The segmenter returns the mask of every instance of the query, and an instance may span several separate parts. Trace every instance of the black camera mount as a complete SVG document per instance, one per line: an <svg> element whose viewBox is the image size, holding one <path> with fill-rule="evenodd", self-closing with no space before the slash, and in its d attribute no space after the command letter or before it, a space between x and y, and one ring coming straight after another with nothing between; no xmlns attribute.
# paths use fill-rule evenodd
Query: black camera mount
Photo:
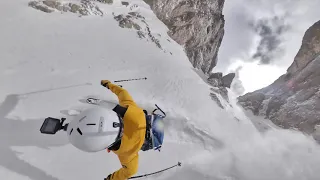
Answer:
<svg viewBox="0 0 320 180"><path fill-rule="evenodd" d="M55 118L49 117L45 119L40 129L40 132L44 134L57 134L55 133L61 130L67 131L68 123L64 125L63 124L66 119L67 118L56 119L58 118Z"/></svg>

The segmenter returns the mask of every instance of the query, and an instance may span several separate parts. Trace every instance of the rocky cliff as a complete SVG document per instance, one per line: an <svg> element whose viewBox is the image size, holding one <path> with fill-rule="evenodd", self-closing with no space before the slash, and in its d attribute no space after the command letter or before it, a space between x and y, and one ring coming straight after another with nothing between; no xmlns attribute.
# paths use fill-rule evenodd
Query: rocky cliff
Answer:
<svg viewBox="0 0 320 180"><path fill-rule="evenodd" d="M168 35L178 43L183 46L190 61L195 68L200 69L206 74L210 73L217 63L217 55L224 33L224 17L222 14L224 0L144 0L151 8L160 20L165 24L166 24L169 30ZM113 4L113 0L82 0L73 2L54 0L34 0L29 2L29 6L44 12L50 13L56 11L77 13L81 16L92 15L96 15L103 16L104 14L95 2L99 2L109 4ZM127 6L132 2L124 0L125 1L121 1L122 5ZM124 22L125 18L122 18L122 22ZM141 38L141 31L139 35Z"/></svg>
<svg viewBox="0 0 320 180"><path fill-rule="evenodd" d="M263 116L271 120L276 124L284 128L292 128L300 130L308 134L314 134L316 125L320 123L320 42L320 21L318 21L307 30L303 38L301 47L292 64L287 70L286 74L285 74L280 77L272 84L264 88L245 95L238 98L239 104L245 108L251 110L256 115Z"/></svg>
<svg viewBox="0 0 320 180"><path fill-rule="evenodd" d="M217 63L217 55L224 33L224 17L222 14L224 0L143 0L148 3L159 19L166 24L170 31L168 33L176 42L183 46L190 61L194 67L202 70L205 74L209 74L213 68Z"/></svg>
<svg viewBox="0 0 320 180"><path fill-rule="evenodd" d="M191 64L196 68L201 70L206 76L205 81L212 86L210 96L218 105L219 107L224 108L216 94L220 94L225 100L229 102L227 87L229 89L235 74L231 73L222 77L222 73L211 73L212 69L216 66L218 60L217 57L218 51L224 35L224 27L225 21L222 12L224 4L224 0L144 0L151 8L160 20L165 24L166 24L169 30L168 35L179 44L183 46Z"/></svg>
<svg viewBox="0 0 320 180"><path fill-rule="evenodd" d="M224 0L144 0L151 8L159 19L168 27L169 31L167 32L170 37L185 48L185 51L192 65L203 72L206 77L205 81L212 86L210 96L222 109L223 107L217 95L220 94L225 100L229 101L227 88L229 88L235 75L234 73L222 76L222 73L211 73L212 69L217 65L217 54L224 35L224 17L222 14ZM70 12L79 14L79 17L91 15L105 16L104 12L99 9L100 3L112 5L114 0L81 0L72 2L56 0L33 0L29 2L29 6L38 10L48 13L59 12L63 13ZM161 35L156 35L152 33L150 28L144 17L137 12L132 10L139 6L132 2L123 0L121 4L131 10L126 14L116 14L113 12L114 19L119 22L119 27L132 29L136 31L139 38L151 40L157 47L166 53L167 49L163 49L158 37Z"/></svg>

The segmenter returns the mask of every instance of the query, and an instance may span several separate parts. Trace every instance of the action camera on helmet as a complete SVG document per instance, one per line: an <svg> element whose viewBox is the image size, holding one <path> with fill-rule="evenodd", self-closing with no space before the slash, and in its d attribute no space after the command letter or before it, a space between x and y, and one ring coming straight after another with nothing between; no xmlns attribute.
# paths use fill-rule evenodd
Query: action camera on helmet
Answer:
<svg viewBox="0 0 320 180"><path fill-rule="evenodd" d="M64 118L60 119L52 118L53 117L49 117L45 119L40 129L40 132L44 134L55 134L59 131L62 130L66 131L67 129L68 124L64 125L63 124L66 119Z"/></svg>

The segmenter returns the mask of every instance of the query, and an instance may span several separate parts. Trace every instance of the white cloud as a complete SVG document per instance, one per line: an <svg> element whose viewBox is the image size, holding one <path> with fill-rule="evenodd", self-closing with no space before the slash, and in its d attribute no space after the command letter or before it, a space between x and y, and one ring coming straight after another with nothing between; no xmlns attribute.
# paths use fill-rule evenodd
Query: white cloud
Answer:
<svg viewBox="0 0 320 180"><path fill-rule="evenodd" d="M238 68L241 67L240 69L236 70L232 69L228 69L228 71L237 71L238 81L240 81L241 81L241 83L245 89L238 93L241 95L245 93L252 92L263 87L265 87L271 84L272 83L283 74L286 70L286 68L281 68L277 66L273 65L259 65L258 62L243 62L239 61L234 64L233 64L229 67L237 67L234 65L239 64ZM242 89L239 86L238 89ZM236 84L238 85L240 83L239 82Z"/></svg>
<svg viewBox="0 0 320 180"><path fill-rule="evenodd" d="M264 87L270 84L286 71L293 61L295 56L300 48L302 39L305 32L310 26L320 19L320 12L318 9L320 6L320 0L305 0L303 1L297 0L228 0L225 2L224 13L226 22L225 27L225 33L218 56L218 63L213 71L220 71L226 73L233 71L241 65L243 68L239 71L238 78L241 80L246 92L250 92ZM256 31L250 24L256 24L259 22L266 22L259 28L270 28L273 34L267 34ZM262 55L270 57L270 61L264 61L268 65L259 65L261 58L252 58L260 48ZM282 27L288 27L282 33L277 33ZM271 43L266 45L261 46L262 43ZM278 21L272 20L278 18ZM269 46L272 48L267 48Z"/></svg>

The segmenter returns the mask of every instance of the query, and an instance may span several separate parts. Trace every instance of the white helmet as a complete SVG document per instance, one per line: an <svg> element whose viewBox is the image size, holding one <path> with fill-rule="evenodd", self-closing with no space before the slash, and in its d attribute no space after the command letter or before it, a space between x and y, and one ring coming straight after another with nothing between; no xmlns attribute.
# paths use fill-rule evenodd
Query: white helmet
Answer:
<svg viewBox="0 0 320 180"><path fill-rule="evenodd" d="M78 115L68 124L67 131L70 143L80 150L87 152L96 152L104 150L113 144L113 143L121 138L122 119L111 109L107 109L98 107L96 108L88 109L84 111Z"/></svg>

